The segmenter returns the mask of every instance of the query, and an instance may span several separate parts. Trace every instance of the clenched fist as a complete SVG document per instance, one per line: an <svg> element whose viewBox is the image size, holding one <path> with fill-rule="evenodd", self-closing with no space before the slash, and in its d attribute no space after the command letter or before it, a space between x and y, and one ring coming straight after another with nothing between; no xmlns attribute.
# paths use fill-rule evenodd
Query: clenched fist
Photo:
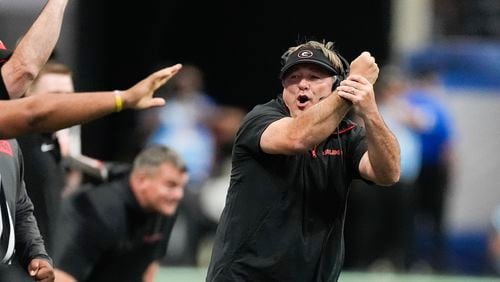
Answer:
<svg viewBox="0 0 500 282"><path fill-rule="evenodd" d="M360 75L364 77L373 85L376 81L378 77L379 71L378 65L376 64L375 59L368 51L364 51L355 59L351 62L350 67L350 75L357 74L355 75Z"/></svg>

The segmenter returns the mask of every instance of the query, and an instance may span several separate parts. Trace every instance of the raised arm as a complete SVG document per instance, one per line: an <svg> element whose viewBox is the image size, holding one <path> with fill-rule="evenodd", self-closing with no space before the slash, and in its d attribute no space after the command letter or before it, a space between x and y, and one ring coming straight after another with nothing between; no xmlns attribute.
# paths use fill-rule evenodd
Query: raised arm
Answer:
<svg viewBox="0 0 500 282"><path fill-rule="evenodd" d="M128 89L118 93L114 91L60 94L40 94L20 99L5 101L0 101L0 138L14 138L20 135L33 132L51 132L77 124L87 122L115 112L121 108L139 110L164 105L164 99L152 96L156 90L163 85L174 75L179 71L182 66L179 64L157 71Z"/></svg>
<svg viewBox="0 0 500 282"><path fill-rule="evenodd" d="M1 73L8 91L10 98L18 98L23 95L48 59L50 55L53 51L59 37L64 14L68 0L48 0L40 14L16 47L9 61L6 62L1 69Z"/></svg>
<svg viewBox="0 0 500 282"><path fill-rule="evenodd" d="M348 79L344 80L338 88L338 94L342 97L352 102L354 110L362 119L365 125L368 149L361 159L359 166L360 173L362 177L383 186L391 185L399 181L400 173L400 151L399 144L396 138L385 123L379 111L376 103L372 84L364 76L355 75L351 75Z"/></svg>
<svg viewBox="0 0 500 282"><path fill-rule="evenodd" d="M285 117L270 124L262 134L260 145L264 152L271 154L294 154L308 150L321 142L331 134L351 107L349 103L337 95L329 95L319 103L311 107L301 115L296 117Z"/></svg>
<svg viewBox="0 0 500 282"><path fill-rule="evenodd" d="M335 130L340 122L352 107L351 102L336 94L337 89L329 95L323 98L317 103L297 116L284 118L272 123L264 132L261 138L261 146L264 152L272 154L293 154L310 149L324 140ZM379 69L374 59L369 52L362 52L351 64L350 68L352 74L359 74L367 77L374 83L378 76Z"/></svg>

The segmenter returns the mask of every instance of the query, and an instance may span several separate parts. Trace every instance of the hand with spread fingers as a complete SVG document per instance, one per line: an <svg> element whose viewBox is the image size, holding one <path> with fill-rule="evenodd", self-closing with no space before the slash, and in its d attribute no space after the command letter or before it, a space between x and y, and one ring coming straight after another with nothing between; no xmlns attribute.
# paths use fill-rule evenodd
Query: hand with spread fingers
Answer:
<svg viewBox="0 0 500 282"><path fill-rule="evenodd" d="M165 103L165 99L157 97L152 97L156 90L162 86L170 79L182 68L182 64L177 64L172 66L162 69L153 73L146 78L136 84L132 87L124 91L122 95L123 99L124 107L139 110L159 106L163 106Z"/></svg>

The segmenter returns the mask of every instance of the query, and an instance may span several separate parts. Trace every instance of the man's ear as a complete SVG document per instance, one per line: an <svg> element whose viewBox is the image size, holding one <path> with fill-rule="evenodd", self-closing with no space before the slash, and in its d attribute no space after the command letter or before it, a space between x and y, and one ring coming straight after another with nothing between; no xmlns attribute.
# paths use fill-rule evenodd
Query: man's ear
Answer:
<svg viewBox="0 0 500 282"><path fill-rule="evenodd" d="M133 172L130 177L130 182L131 186L135 189L139 189L144 186L145 181L147 180L147 176L145 172L143 171L138 170Z"/></svg>

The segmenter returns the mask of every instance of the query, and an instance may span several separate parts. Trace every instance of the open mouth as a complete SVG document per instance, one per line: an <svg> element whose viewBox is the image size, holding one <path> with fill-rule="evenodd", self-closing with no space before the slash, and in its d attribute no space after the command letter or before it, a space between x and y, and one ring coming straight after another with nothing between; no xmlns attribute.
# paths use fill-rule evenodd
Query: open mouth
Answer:
<svg viewBox="0 0 500 282"><path fill-rule="evenodd" d="M309 97L305 95L300 95L298 98L299 103L302 104L303 104L309 101Z"/></svg>

